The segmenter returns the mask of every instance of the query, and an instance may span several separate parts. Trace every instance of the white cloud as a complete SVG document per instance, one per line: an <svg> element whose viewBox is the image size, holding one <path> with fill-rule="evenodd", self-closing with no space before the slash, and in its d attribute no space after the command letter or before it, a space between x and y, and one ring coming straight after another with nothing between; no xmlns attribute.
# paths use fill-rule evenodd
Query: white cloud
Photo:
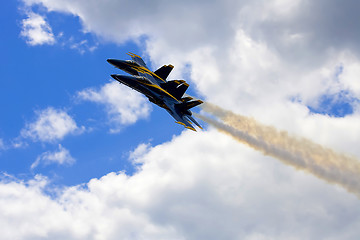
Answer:
<svg viewBox="0 0 360 240"><path fill-rule="evenodd" d="M21 148L27 147L28 145L29 144L25 141L22 141L24 140L20 138L22 137L17 137L19 138L16 138L12 141L11 146L16 149Z"/></svg>
<svg viewBox="0 0 360 240"><path fill-rule="evenodd" d="M151 146L150 143L143 143L139 145L138 145L134 150L129 153L129 159L134 165L138 164L142 164L141 157L151 150Z"/></svg>
<svg viewBox="0 0 360 240"><path fill-rule="evenodd" d="M26 125L24 129L21 130L21 136L25 138L29 138L33 140L33 141L50 142L63 139L66 135L71 134L78 134L84 131L84 127L78 127L75 121L64 111L50 107L48 108L37 112L37 119L33 122Z"/></svg>
<svg viewBox="0 0 360 240"><path fill-rule="evenodd" d="M60 144L58 145L59 149L56 151L51 152L49 151L45 152L38 156L35 162L31 165L31 169L33 169L39 165L39 164L48 165L56 163L56 164L61 165L70 165L74 164L75 160L70 154L70 152Z"/></svg>
<svg viewBox="0 0 360 240"><path fill-rule="evenodd" d="M98 43L94 44L91 45L87 39L86 41L86 39L79 42L74 42L76 41L72 38L70 38L68 43L66 44L69 44L70 49L76 49L80 54L84 54L87 50L88 51L92 52L96 50L98 46Z"/></svg>
<svg viewBox="0 0 360 240"><path fill-rule="evenodd" d="M21 36L25 37L28 44L33 46L38 45L48 44L51 45L55 43L56 41L50 25L46 22L45 17L33 12L29 12L28 14L28 18L22 20L22 27Z"/></svg>
<svg viewBox="0 0 360 240"><path fill-rule="evenodd" d="M103 86L98 90L90 88L82 91L78 92L78 96L80 99L94 102L104 104L112 126L111 132L117 132L121 130L122 126L135 123L138 119L147 118L151 110L151 107L147 100L140 94L132 90L125 86L121 86L118 82L113 81L108 83Z"/></svg>
<svg viewBox="0 0 360 240"><path fill-rule="evenodd" d="M360 73L360 63L359 59L355 58L350 56L351 57L344 57L343 63L344 67L343 72L339 74L340 82L345 85L343 86L347 89L355 96L359 99L360 99L360 82L358 77Z"/></svg>
<svg viewBox="0 0 360 240"><path fill-rule="evenodd" d="M261 237L268 239L355 239L359 236L360 222L359 200L354 196L335 186L331 185L260 154L211 129L210 131L196 133L187 131L170 142L150 148L140 145L135 161L144 163L132 177L122 173L111 173L99 179L93 179L85 186L77 186L65 188L55 197L51 198L44 194L46 179L38 177L30 182L0 181L0 222L5 230L1 235L5 239L47 238L52 239L192 239L261 239Z"/></svg>

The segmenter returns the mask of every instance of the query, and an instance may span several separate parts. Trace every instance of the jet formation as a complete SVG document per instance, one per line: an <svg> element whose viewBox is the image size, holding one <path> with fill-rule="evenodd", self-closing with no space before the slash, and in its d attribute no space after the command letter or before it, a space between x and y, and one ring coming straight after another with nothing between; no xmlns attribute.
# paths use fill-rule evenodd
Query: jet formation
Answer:
<svg viewBox="0 0 360 240"><path fill-rule="evenodd" d="M192 124L193 123L200 128L201 127L192 116L190 109L204 102L200 100L193 100L193 98L188 96L184 96L185 92L189 86L184 80L166 80L171 71L174 67L171 65L165 65L153 72L146 65L141 57L132 53L127 54L131 56L132 60L127 60L107 59L108 62L114 66L130 74L132 76L126 75L113 74L110 76L122 84L123 84L143 94L153 103L168 111L171 116L175 119L177 123L182 125L186 128L196 131Z"/></svg>

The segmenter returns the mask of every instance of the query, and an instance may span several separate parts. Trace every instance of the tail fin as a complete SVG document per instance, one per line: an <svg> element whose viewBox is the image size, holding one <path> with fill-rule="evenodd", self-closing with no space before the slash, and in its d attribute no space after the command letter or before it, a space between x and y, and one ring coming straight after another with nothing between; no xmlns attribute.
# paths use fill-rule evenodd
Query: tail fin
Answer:
<svg viewBox="0 0 360 240"><path fill-rule="evenodd" d="M180 100L189 86L184 80L172 80L161 84L161 87L175 97L176 99Z"/></svg>
<svg viewBox="0 0 360 240"><path fill-rule="evenodd" d="M164 80L166 80L166 79L174 67L175 66L173 66L169 64L170 65L165 65L155 71L154 73L158 76Z"/></svg>

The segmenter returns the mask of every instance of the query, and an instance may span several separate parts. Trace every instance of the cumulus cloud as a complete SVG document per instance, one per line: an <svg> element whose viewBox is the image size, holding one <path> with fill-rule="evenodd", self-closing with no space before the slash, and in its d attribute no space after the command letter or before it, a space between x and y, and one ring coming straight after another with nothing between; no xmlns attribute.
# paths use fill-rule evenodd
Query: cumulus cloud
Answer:
<svg viewBox="0 0 360 240"><path fill-rule="evenodd" d="M74 164L75 160L71 155L69 151L60 144L58 146L58 150L53 152L49 151L45 152L38 156L35 162L31 165L31 169L32 169L36 168L39 164L48 165L56 163L56 164L61 165L70 165Z"/></svg>
<svg viewBox="0 0 360 240"><path fill-rule="evenodd" d="M102 86L99 90L92 88L86 89L79 92L77 95L80 99L97 103L105 105L106 110L110 121L112 125L111 132L115 133L121 130L122 126L135 123L138 119L147 118L151 110L151 107L147 100L141 95L133 90L132 90L127 87L121 86L118 82L113 81Z"/></svg>
<svg viewBox="0 0 360 240"><path fill-rule="evenodd" d="M351 0L343 4L335 0L310 2L302 0L298 1L288 1L277 0L273 1L260 1L264 4L259 8L257 4L259 1L254 2L247 10L243 12L243 20L247 22L246 30L250 33L252 37L266 42L282 54L285 58L298 64L311 65L317 65L326 58L331 57L331 50L351 49L358 55L360 49L356 43L356 39L360 37L360 32L357 26L360 22L355 9L359 7L359 1ZM278 7L280 2L285 7ZM287 8L286 15L282 12Z"/></svg>
<svg viewBox="0 0 360 240"><path fill-rule="evenodd" d="M51 198L45 194L47 180L40 176L29 182L0 180L0 222L5 229L1 236L5 239L47 238L52 239L182 239L312 239L355 239L359 236L360 222L359 200L347 192L281 164L270 158L260 158L258 153L213 130L205 132L195 133L187 131L170 142L152 147L146 147L139 145L137 153L132 160L144 163L134 175L129 176L122 172L108 174L99 179L93 179L85 186L68 187L58 191L55 197Z"/></svg>
<svg viewBox="0 0 360 240"><path fill-rule="evenodd" d="M35 141L48 142L52 142L63 139L66 135L71 134L78 134L84 131L84 127L78 127L75 121L65 111L49 107L49 108L36 112L37 117L35 121L27 124L21 131L21 136L24 138L29 138Z"/></svg>
<svg viewBox="0 0 360 240"><path fill-rule="evenodd" d="M38 45L42 45L47 44L51 45L55 43L56 41L51 27L46 21L45 17L33 12L30 12L26 15L28 15L26 19L22 20L22 27L21 36L25 37L28 44L33 46Z"/></svg>

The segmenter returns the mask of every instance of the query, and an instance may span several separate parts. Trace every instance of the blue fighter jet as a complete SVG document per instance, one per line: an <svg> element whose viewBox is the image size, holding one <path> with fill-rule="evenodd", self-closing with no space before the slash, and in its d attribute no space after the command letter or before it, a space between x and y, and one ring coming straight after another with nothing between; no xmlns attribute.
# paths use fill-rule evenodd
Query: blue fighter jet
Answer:
<svg viewBox="0 0 360 240"><path fill-rule="evenodd" d="M196 124L200 129L201 127L192 116L190 109L204 102L200 100L195 100L188 96L183 97L185 92L189 86L184 80L173 80L167 81L166 79L174 67L171 65L165 65L154 72L148 69L141 57L132 53L127 54L131 56L132 60L126 60L108 59L107 61L114 66L132 75L133 76L115 74L111 75L114 79L127 86L145 95L149 100L151 102L167 110L177 123L182 125L186 128L196 131L192 124L192 123Z"/></svg>

